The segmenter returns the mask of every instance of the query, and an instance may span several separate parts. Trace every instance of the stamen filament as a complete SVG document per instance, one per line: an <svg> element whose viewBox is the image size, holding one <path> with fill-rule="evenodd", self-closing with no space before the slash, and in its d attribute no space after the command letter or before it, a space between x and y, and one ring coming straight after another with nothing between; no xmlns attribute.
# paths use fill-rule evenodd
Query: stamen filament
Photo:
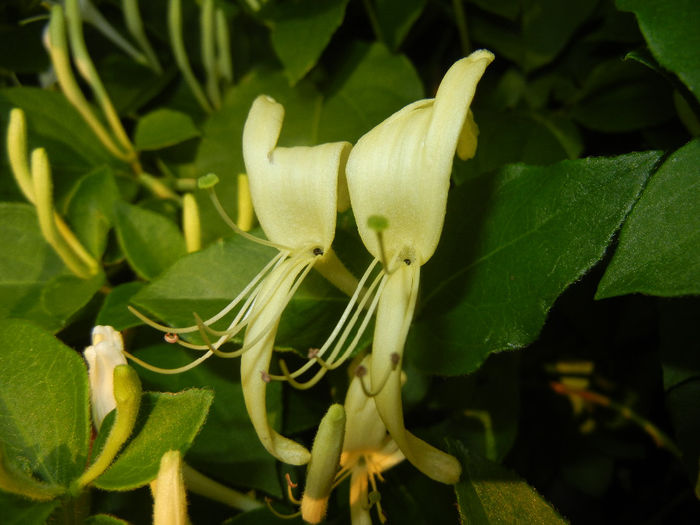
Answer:
<svg viewBox="0 0 700 525"><path fill-rule="evenodd" d="M265 501L268 508L276 517L283 519L292 519L297 517L301 515L301 510L291 514L283 514L277 511L272 507L271 502L272 501L270 497L265 497Z"/></svg>
<svg viewBox="0 0 700 525"><path fill-rule="evenodd" d="M124 353L129 359L150 371L167 375L171 375L182 373L194 368L213 355L213 352L209 351L199 358L186 365L177 368L167 369L152 365L136 357L124 349Z"/></svg>
<svg viewBox="0 0 700 525"><path fill-rule="evenodd" d="M391 374L395 371L400 359L397 353L391 355L392 363L392 367L387 368L383 378L379 381L379 385L376 390L372 391L365 383L365 376L367 372L366 368L361 365L357 368L356 373L360 380L360 384L364 393L368 397L374 397L379 394L386 384Z"/></svg>

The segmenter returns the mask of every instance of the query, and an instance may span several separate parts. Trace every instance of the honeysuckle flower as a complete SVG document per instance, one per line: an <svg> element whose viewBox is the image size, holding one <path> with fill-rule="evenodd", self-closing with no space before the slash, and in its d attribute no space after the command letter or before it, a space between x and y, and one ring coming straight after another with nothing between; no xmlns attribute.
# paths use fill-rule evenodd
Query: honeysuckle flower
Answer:
<svg viewBox="0 0 700 525"><path fill-rule="evenodd" d="M349 473L350 477L350 502L352 525L371 525L370 508L375 503L381 518L382 512L378 497L370 497L369 487L372 486L372 493L378 494L375 477L384 480L380 474L404 460L404 456L396 442L387 434L387 430L376 409L374 398L367 395L367 387L363 383L362 371L366 371L371 365L371 356L366 356L357 370L346 395L345 403L346 423L342 454L340 460L341 470L337 476L340 480Z"/></svg>
<svg viewBox="0 0 700 525"><path fill-rule="evenodd" d="M280 435L269 426L266 408L266 387L271 378L268 371L278 325L283 311L306 276L314 266L332 258L331 246L334 236L338 202L347 192L343 177L345 164L352 145L346 142L329 143L311 147L276 147L284 117L284 107L269 97L262 94L253 101L243 132L243 152L251 197L256 214L268 240L259 239L241 230L227 215L212 191L213 202L222 216L237 233L251 240L277 249L278 253L231 303L212 318L190 327L172 328L158 324L131 309L150 325L167 332L169 341L177 341L189 348L206 351L204 355L189 365L173 370L160 369L127 355L147 368L161 372L174 373L189 369L214 354L224 357L241 357L241 379L246 406L252 423L264 447L274 456L284 462L297 465L309 462L309 452L305 447ZM236 351L224 352L218 348L246 328L243 347ZM225 331L214 330L211 326L241 304L238 312ZM178 334L200 331L206 344L198 345L180 341ZM218 338L213 342L207 340L211 333Z"/></svg>
<svg viewBox="0 0 700 525"><path fill-rule="evenodd" d="M382 288L376 292L379 297L373 343L373 357L370 369L371 381L377 390L374 401L381 418L395 442L409 461L431 478L449 484L457 482L461 473L460 464L454 457L439 450L405 430L401 397L400 362L409 327L414 313L420 278L420 267L430 259L438 243L444 220L449 182L455 150L463 160L474 156L478 131L469 110L477 83L494 57L489 51L480 50L456 62L445 75L434 99L421 100L408 105L381 123L362 137L352 150L346 168L350 198L361 238L371 254L383 263Z"/></svg>
<svg viewBox="0 0 700 525"><path fill-rule="evenodd" d="M92 345L87 347L84 352L84 356L88 364L88 370L91 398L91 405L94 425L98 430L108 413L115 409L117 405L114 393L114 368L127 363L124 353L123 341L120 333L110 326L95 326L92 332Z"/></svg>

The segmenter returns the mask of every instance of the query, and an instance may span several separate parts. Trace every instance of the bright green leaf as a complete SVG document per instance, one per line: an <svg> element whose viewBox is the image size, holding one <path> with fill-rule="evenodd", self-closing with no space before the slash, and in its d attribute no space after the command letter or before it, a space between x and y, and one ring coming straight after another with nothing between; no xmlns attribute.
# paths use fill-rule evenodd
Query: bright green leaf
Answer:
<svg viewBox="0 0 700 525"><path fill-rule="evenodd" d="M48 243L44 240L39 229L36 214L32 206L15 203L0 203L0 245L4 247L0 252L0 318L9 317L29 319L52 331L60 329L71 316L86 304L100 287L105 277L101 274L89 280L82 280L70 274Z"/></svg>
<svg viewBox="0 0 700 525"><path fill-rule="evenodd" d="M188 449L205 420L213 395L210 391L194 389L173 394L167 393L144 393L136 426L132 434L133 438L126 446L109 469L96 480L95 486L107 490L128 490L139 487L153 480L157 475L161 457L167 450L178 450L183 453Z"/></svg>
<svg viewBox="0 0 700 525"><path fill-rule="evenodd" d="M99 259L103 255L107 241L107 234L114 221L113 211L115 203L119 198L119 193L111 169L105 167L88 174L79 180L70 197L68 204L67 218L77 236L92 255Z"/></svg>
<svg viewBox="0 0 700 525"><path fill-rule="evenodd" d="M327 0L320 2L313 0L295 0L271 4L271 8L266 10L263 15L271 29L271 40L275 51L284 65L287 77L292 85L296 84L316 63L329 42L333 34L342 22L348 0Z"/></svg>
<svg viewBox="0 0 700 525"><path fill-rule="evenodd" d="M523 347L535 340L553 303L561 293L600 260L618 227L631 208L659 158L655 151L610 158L593 158L561 162L548 167L510 166L493 176L477 178L461 185L450 197L444 231L436 255L425 266L422 304L409 343L414 359L424 371L449 375L461 374L476 370L490 352Z"/></svg>
<svg viewBox="0 0 700 525"><path fill-rule="evenodd" d="M109 325L120 331L141 324L141 321L129 311L127 307L131 303L131 298L143 288L144 283L136 281L115 286L105 298L105 300L97 316L96 325Z"/></svg>
<svg viewBox="0 0 700 525"><path fill-rule="evenodd" d="M137 150L157 150L174 145L199 136L201 134L188 114L169 109L157 109L147 114L138 121L134 137L134 143Z"/></svg>
<svg viewBox="0 0 700 525"><path fill-rule="evenodd" d="M700 292L700 139L696 139L677 151L667 159L651 180L621 231L619 247L600 283L596 298L603 298L637 292L665 296L687 295Z"/></svg>
<svg viewBox="0 0 700 525"><path fill-rule="evenodd" d="M461 522L467 525L482 525L506 523L520 523L524 518L527 523L564 524L569 523L559 515L554 508L539 495L537 491L516 475L496 463L489 461L470 452L460 442L452 442L449 451L459 459L463 467L462 479L455 487Z"/></svg>
<svg viewBox="0 0 700 525"><path fill-rule="evenodd" d="M675 72L694 94L700 99L700 34L698 30L698 20L700 20L700 4L695 0L617 0L616 4L622 10L635 12L640 27L650 49L660 64Z"/></svg>
<svg viewBox="0 0 700 525"><path fill-rule="evenodd" d="M320 142L346 140L354 143L365 133L405 105L424 97L422 84L413 66L404 56L391 53L382 45L377 43L370 46L357 42L351 49L351 54L337 73L328 98L322 108L318 134Z"/></svg>
<svg viewBox="0 0 700 525"><path fill-rule="evenodd" d="M185 253L185 245L183 236L175 224L159 214L127 203L119 202L115 208L117 236L122 249L128 261L137 274L147 280L153 279L169 266L179 257Z"/></svg>
<svg viewBox="0 0 700 525"><path fill-rule="evenodd" d="M50 484L67 486L80 475L85 467L90 435L89 398L86 365L78 354L58 341L49 334L30 323L18 320L0 320L0 440L8 460L36 478Z"/></svg>
<svg viewBox="0 0 700 525"><path fill-rule="evenodd" d="M145 385L165 391L176 391L193 387L207 387L214 391L214 399L205 424L188 453L188 460L198 469L230 485L257 488L278 497L282 496L277 474L276 461L262 446L251 423L244 403L240 378L240 360L221 360L213 356L208 362L181 374L165 375L138 368ZM165 368L173 368L189 364L196 356L192 351L166 343L139 349L138 356L147 362ZM274 381L267 387L266 404L271 424L279 430L282 417L282 384Z"/></svg>

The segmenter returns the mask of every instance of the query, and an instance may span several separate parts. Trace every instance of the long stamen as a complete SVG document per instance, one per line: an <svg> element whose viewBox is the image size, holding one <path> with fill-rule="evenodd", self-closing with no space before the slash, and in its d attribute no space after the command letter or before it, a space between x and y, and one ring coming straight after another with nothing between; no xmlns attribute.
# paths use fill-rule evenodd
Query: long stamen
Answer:
<svg viewBox="0 0 700 525"><path fill-rule="evenodd" d="M227 213L222 206L214 189L210 185L207 189L211 200L220 216L229 227L239 235L253 242L266 246L275 248L281 251L292 251L292 249L288 247L260 238L250 234L239 227Z"/></svg>
<svg viewBox="0 0 700 525"><path fill-rule="evenodd" d="M285 380L297 378L307 371L316 363L325 368L327 367L326 363L321 357L331 346L346 322L351 312L355 309L353 316L347 324L338 344L342 345L359 318L360 312L362 312L366 303L372 295L375 288L381 275L377 276L358 304L358 298L363 289L366 282L379 261L374 259L360 280L355 291L338 322L329 336L320 349L316 350L309 356L310 360L294 372L288 375L278 376L271 376L271 379L278 380Z"/></svg>
<svg viewBox="0 0 700 525"><path fill-rule="evenodd" d="M265 266L236 297L229 304L216 314L204 322L205 327L217 322L235 308L242 299L247 296L252 288L271 271L279 265L289 254L288 252L280 252L272 259ZM197 324L186 327L174 328L155 322L132 306L128 306L129 311L145 323L150 326L163 332L171 334L180 334L193 333L199 330L199 326Z"/></svg>
<svg viewBox="0 0 700 525"><path fill-rule="evenodd" d="M379 386L373 392L365 383L365 377L367 373L367 369L362 365L358 366L356 370L355 375L360 379L360 383L363 391L367 397L374 397L379 394L386 384L390 376L396 369L400 361L400 356L396 353L392 353L391 358L392 366L387 369L383 377L379 382Z"/></svg>
<svg viewBox="0 0 700 525"><path fill-rule="evenodd" d="M138 358L126 351L123 353L131 360L146 369L158 373L168 375L183 373L197 366L213 355L213 354L210 350L204 355L188 364L181 367L170 369L161 368L150 364Z"/></svg>
<svg viewBox="0 0 700 525"><path fill-rule="evenodd" d="M268 508L276 517L283 519L292 519L297 517L301 515L301 510L294 513L288 514L283 514L273 508L271 503L272 499L269 497L265 497L265 501Z"/></svg>

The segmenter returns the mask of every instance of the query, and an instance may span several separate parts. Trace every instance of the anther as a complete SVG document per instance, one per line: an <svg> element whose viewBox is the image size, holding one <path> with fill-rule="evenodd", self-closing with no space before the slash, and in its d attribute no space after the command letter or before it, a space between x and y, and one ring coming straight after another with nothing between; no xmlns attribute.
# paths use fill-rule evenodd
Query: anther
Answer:
<svg viewBox="0 0 700 525"><path fill-rule="evenodd" d="M390 359L392 364L392 368L395 369L399 363L400 359L400 357L398 353L395 352L391 354Z"/></svg>
<svg viewBox="0 0 700 525"><path fill-rule="evenodd" d="M366 375L367 371L366 367L362 365L360 365L356 368L355 373L356 376L361 378Z"/></svg>
<svg viewBox="0 0 700 525"><path fill-rule="evenodd" d="M261 379L266 383L270 383L271 379L269 373L263 370L261 370L260 373L261 375Z"/></svg>
<svg viewBox="0 0 700 525"><path fill-rule="evenodd" d="M284 474L288 485L289 486L292 488L296 488L298 485L299 484L292 481L289 473L288 472Z"/></svg>
<svg viewBox="0 0 700 525"><path fill-rule="evenodd" d="M287 487L288 497L291 502L296 505L301 505L301 500L297 499L293 494L292 489L297 487L299 484L292 482L291 478L289 473L285 473L285 477L287 482Z"/></svg>
<svg viewBox="0 0 700 525"><path fill-rule="evenodd" d="M317 247L313 249L313 255L317 256L321 256L324 255L324 252L322 248L318 247Z"/></svg>
<svg viewBox="0 0 700 525"><path fill-rule="evenodd" d="M172 344L176 343L180 340L178 334L172 333L166 333L164 336L164 340L169 343Z"/></svg>
<svg viewBox="0 0 700 525"><path fill-rule="evenodd" d="M307 356L308 359L312 359L318 356L319 350L318 348L309 348Z"/></svg>
<svg viewBox="0 0 700 525"><path fill-rule="evenodd" d="M411 264L411 260L408 258L407 258L403 260L404 264L408 266L412 265Z"/></svg>

